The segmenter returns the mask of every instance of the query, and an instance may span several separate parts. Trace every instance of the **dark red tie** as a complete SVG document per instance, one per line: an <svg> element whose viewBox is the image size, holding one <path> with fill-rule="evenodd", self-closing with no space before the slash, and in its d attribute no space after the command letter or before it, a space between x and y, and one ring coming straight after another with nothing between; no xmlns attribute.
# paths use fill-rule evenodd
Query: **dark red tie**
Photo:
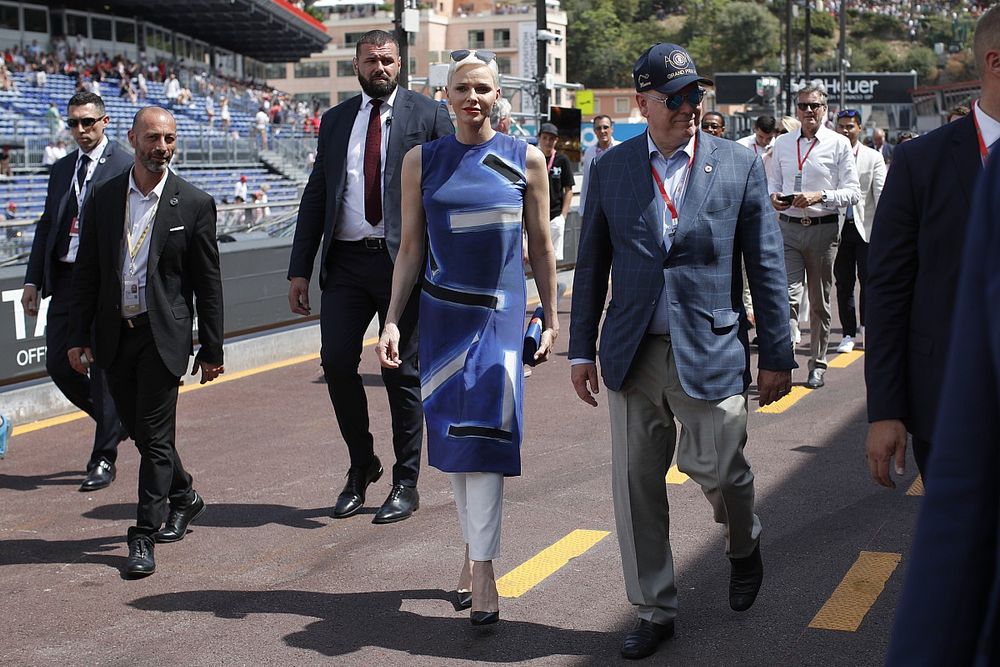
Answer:
<svg viewBox="0 0 1000 667"><path fill-rule="evenodd" d="M376 226L381 222L383 218L381 188L381 142L382 144L380 109L383 100L377 99L371 99L372 107L369 120L365 145L364 164L364 188L365 218L371 225Z"/></svg>

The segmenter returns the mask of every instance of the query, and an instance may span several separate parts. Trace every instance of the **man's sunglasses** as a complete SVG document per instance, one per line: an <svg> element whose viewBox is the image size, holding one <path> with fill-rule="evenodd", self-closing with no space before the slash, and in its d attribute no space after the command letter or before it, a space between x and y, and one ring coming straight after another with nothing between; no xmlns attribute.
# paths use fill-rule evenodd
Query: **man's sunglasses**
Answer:
<svg viewBox="0 0 1000 667"><path fill-rule="evenodd" d="M838 112L837 115L837 119L846 118L859 118L860 116L859 111L852 109L845 109Z"/></svg>
<svg viewBox="0 0 1000 667"><path fill-rule="evenodd" d="M85 117L83 118L71 118L66 120L67 127L74 128L81 126L86 129L90 128L97 122L104 118L95 118Z"/></svg>
<svg viewBox="0 0 1000 667"><path fill-rule="evenodd" d="M459 49L451 52L450 57L455 62L460 62L472 55L477 59L486 64L487 64L495 60L496 56L494 52L487 50L481 50Z"/></svg>
<svg viewBox="0 0 1000 667"><path fill-rule="evenodd" d="M707 123L703 122L700 129L709 130L721 129L723 126L717 123L713 123L711 122Z"/></svg>
<svg viewBox="0 0 1000 667"><path fill-rule="evenodd" d="M815 111L825 106L825 103L803 102L797 102L797 108L801 111Z"/></svg>
<svg viewBox="0 0 1000 667"><path fill-rule="evenodd" d="M674 111L678 110L686 100L693 108L699 106L707 93L704 89L698 88L686 94L682 93L677 93L664 98L657 97L647 94L643 94L649 99L664 104L669 110Z"/></svg>

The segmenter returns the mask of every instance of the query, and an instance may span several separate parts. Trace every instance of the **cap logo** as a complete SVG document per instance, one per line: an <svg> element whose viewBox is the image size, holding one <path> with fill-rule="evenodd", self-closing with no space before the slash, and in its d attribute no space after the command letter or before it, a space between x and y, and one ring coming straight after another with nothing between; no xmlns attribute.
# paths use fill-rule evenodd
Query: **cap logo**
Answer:
<svg viewBox="0 0 1000 667"><path fill-rule="evenodd" d="M637 84L640 89L647 87L650 83L650 75L647 73L640 73L637 78Z"/></svg>
<svg viewBox="0 0 1000 667"><path fill-rule="evenodd" d="M688 67L690 62L686 53L680 50L674 50L665 57L667 67L682 68Z"/></svg>

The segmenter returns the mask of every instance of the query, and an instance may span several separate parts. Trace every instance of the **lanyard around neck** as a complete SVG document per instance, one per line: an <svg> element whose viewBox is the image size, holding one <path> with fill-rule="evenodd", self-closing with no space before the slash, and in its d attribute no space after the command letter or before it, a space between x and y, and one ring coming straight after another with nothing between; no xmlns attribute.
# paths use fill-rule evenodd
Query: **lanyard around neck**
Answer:
<svg viewBox="0 0 1000 667"><path fill-rule="evenodd" d="M986 145L974 107L972 114L977 136L981 160L984 167L989 157L989 151ZM978 106L978 100L975 105Z"/></svg>
<svg viewBox="0 0 1000 667"><path fill-rule="evenodd" d="M136 242L133 244L131 231L132 227L130 194L131 190L126 193L125 214L125 225L126 241L130 259L130 270L133 276L136 270L136 259L155 219L160 199L159 196L147 215L147 220Z"/></svg>
<svg viewBox="0 0 1000 667"><path fill-rule="evenodd" d="M814 137L804 157L801 154L800 146L801 142L801 138L796 141L798 168L799 173L802 173L804 166L812 150L818 142L818 137Z"/></svg>
<svg viewBox="0 0 1000 667"><path fill-rule="evenodd" d="M651 172L657 185L662 198L668 209L675 224L679 217L679 213L673 200L666 191L663 181L659 175L654 165L650 163ZM692 152L687 164L685 173L683 179L680 184L675 190L675 197L677 192L683 192L690 174L697 148L697 135L696 135Z"/></svg>

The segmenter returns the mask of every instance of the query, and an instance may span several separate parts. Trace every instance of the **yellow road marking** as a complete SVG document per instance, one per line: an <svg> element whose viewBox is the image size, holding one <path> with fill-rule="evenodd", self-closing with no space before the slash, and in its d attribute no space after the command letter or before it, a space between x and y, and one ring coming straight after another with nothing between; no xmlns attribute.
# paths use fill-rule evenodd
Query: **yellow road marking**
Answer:
<svg viewBox="0 0 1000 667"><path fill-rule="evenodd" d="M185 393L195 390L216 385L273 370L320 358L318 353L310 353L256 367L242 371L222 375L212 382L204 384L198 384L198 376L187 376L191 384L186 384L179 389L180 393ZM84 418L88 415L81 410L21 425L15 425L11 434L11 438L20 435ZM370 347L378 342L378 338L373 337L363 341L363 347Z"/></svg>
<svg viewBox="0 0 1000 667"><path fill-rule="evenodd" d="M858 558L829 598L810 623L808 628L853 632L857 630L866 615L884 589L885 584L900 562L902 554L892 553L862 551Z"/></svg>
<svg viewBox="0 0 1000 667"><path fill-rule="evenodd" d="M775 414L783 413L812 391L804 386L793 386L788 394L772 404L757 409L756 413Z"/></svg>
<svg viewBox="0 0 1000 667"><path fill-rule="evenodd" d="M689 478L689 476L679 470L676 464L669 467L666 477L667 484L673 484L680 485L685 483Z"/></svg>
<svg viewBox="0 0 1000 667"><path fill-rule="evenodd" d="M906 492L906 496L924 496L924 484L922 480L922 476L918 475L914 481Z"/></svg>
<svg viewBox="0 0 1000 667"><path fill-rule="evenodd" d="M496 581L498 593L505 598L516 598L522 595L567 564L570 560L583 554L608 535L609 531L587 530L577 529L537 554Z"/></svg>
<svg viewBox="0 0 1000 667"><path fill-rule="evenodd" d="M845 368L859 359L864 355L864 351L854 350L854 351L843 353L837 355L829 361L828 366L830 368Z"/></svg>

